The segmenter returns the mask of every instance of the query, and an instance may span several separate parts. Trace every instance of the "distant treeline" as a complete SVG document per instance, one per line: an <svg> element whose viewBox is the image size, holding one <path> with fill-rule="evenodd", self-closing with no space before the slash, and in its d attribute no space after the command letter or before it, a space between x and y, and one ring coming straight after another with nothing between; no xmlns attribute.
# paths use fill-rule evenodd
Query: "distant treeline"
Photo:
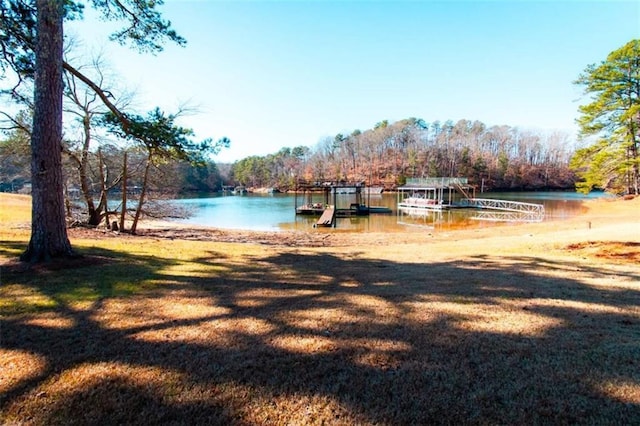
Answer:
<svg viewBox="0 0 640 426"><path fill-rule="evenodd" d="M148 186L149 190L157 193L170 194L201 192L212 192L220 190L228 173L228 166L221 165L219 169L216 163L208 161L203 164L194 165L186 161L174 160L161 163L152 168ZM123 161L125 150L128 155L127 161L128 167L127 181L130 190L143 185L143 172L146 161L146 155L138 149L128 149L108 144L101 144L99 161L97 152L88 152L86 172L89 184L88 192L96 196L100 193L103 179L110 193L118 193L121 189L121 180L123 176ZM24 135L22 138L12 137L0 142L0 192L30 192L30 150L28 136ZM81 186L79 170L81 152L73 151L67 148L63 157L63 174L66 191L70 194L77 194ZM220 169L226 169L227 173L223 176Z"/></svg>
<svg viewBox="0 0 640 426"><path fill-rule="evenodd" d="M256 187L277 187L285 190L293 188L297 179L316 181L356 180L391 189L403 184L407 178L444 176L469 178L470 183L494 190L525 190L574 188L576 177L569 167L569 162L574 152L574 145L567 134L524 131L508 126L487 126L481 122L464 120L428 123L421 119L410 118L393 123L384 120L365 131L356 130L347 135L341 134L321 140L315 148L300 146L293 148L283 148L275 154L248 157L233 163L227 179L233 183Z"/></svg>
<svg viewBox="0 0 640 426"><path fill-rule="evenodd" d="M465 120L427 123L421 119L410 118L393 123L381 121L371 129L328 137L322 140L313 148L302 146L283 148L276 153L264 156L251 156L230 164L216 164L212 160L198 166L177 160L155 165L148 188L154 192L174 193L219 191L223 185L245 185L249 187L275 187L285 191L294 188L296 180L321 181L363 181L369 184L392 189L404 183L406 178L444 176L467 177L472 184L495 190L573 189L577 178L567 165L574 152L573 142L566 134L522 131L515 127L503 126L486 127L482 122ZM16 133L0 143L0 191L18 191L30 181L30 153L28 137ZM101 144L102 167L99 167L96 152L88 153L90 181L97 187L88 189L97 194L101 179L108 181L108 186L117 190L122 173L124 149L115 145ZM139 150L128 148L129 187L142 185L142 171L146 158ZM77 168L79 163L77 151L66 150L64 172L67 189L80 188ZM99 172L101 168L106 175L101 178Z"/></svg>

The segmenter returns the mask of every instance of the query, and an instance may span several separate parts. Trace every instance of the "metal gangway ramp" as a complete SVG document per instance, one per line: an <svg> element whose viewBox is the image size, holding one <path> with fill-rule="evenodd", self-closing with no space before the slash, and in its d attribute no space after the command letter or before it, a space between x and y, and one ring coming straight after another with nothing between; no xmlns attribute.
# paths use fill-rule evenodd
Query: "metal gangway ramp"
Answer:
<svg viewBox="0 0 640 426"><path fill-rule="evenodd" d="M544 205L540 204L529 203L505 200L474 198L467 198L464 203L469 207L477 208L485 210L493 210L517 213L521 215L525 215L534 220L541 221L544 219L545 213Z"/></svg>

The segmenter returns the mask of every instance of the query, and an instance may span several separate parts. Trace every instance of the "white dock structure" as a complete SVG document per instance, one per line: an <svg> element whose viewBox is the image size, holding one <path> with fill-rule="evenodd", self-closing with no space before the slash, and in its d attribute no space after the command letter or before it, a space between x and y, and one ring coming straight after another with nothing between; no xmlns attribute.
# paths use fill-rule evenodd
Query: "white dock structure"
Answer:
<svg viewBox="0 0 640 426"><path fill-rule="evenodd" d="M453 207L460 203L460 200L473 198L475 191L473 187L468 184L467 178L447 177L437 177L433 178L408 178L406 184L398 188L398 211L413 215L418 214L422 211L439 211L448 209Z"/></svg>
<svg viewBox="0 0 640 426"><path fill-rule="evenodd" d="M418 216L440 211L456 208L472 208L482 210L472 219L494 221L516 221L539 222L543 220L545 216L544 206L540 204L494 199L475 198L475 188L469 184L466 178L439 177L435 178L408 179L406 184L398 188L398 215Z"/></svg>

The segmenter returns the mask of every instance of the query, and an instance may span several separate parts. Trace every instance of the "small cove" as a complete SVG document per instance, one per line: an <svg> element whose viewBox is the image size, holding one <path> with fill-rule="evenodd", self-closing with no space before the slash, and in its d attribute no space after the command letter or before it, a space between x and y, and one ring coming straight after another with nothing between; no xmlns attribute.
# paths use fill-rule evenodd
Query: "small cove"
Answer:
<svg viewBox="0 0 640 426"><path fill-rule="evenodd" d="M179 220L180 223L221 228L264 231L298 230L311 231L318 217L295 215L295 194L249 194L240 196L216 194L208 194L203 196L174 200L179 204L189 209L192 214L191 218ZM477 220L477 209L464 209L433 213L428 216L408 219L399 217L396 213L397 193L385 193L364 198L365 202L371 206L383 206L393 209L393 214L374 214L363 217L342 218L337 220L337 229L359 232L399 232L411 227L435 230L465 227L477 227L494 226L501 222ZM561 220L573 217L582 211L584 201L605 196L601 193L592 193L587 196L573 192L548 191L538 192L506 192L477 194L478 198L490 198L542 204L545 206L545 221Z"/></svg>

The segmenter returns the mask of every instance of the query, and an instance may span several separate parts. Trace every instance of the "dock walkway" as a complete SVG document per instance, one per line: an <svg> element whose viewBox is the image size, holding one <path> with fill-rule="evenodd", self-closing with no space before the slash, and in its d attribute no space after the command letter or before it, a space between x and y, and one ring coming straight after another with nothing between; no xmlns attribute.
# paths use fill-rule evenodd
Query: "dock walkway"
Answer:
<svg viewBox="0 0 640 426"><path fill-rule="evenodd" d="M473 198L467 198L462 205L466 206L483 209L497 210L515 212L536 214L544 216L544 205L506 200Z"/></svg>
<svg viewBox="0 0 640 426"><path fill-rule="evenodd" d="M335 206L331 205L326 207L321 216L318 220L316 224L317 227L332 227L336 216L336 211Z"/></svg>

